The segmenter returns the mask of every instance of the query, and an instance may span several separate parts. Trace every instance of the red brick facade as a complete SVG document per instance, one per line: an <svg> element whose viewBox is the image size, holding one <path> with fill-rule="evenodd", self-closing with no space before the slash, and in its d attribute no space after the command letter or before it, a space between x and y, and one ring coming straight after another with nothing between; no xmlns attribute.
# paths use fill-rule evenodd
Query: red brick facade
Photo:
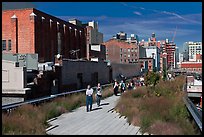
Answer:
<svg viewBox="0 0 204 137"><path fill-rule="evenodd" d="M123 41L112 39L102 44L106 46L106 60L110 60L110 62L119 63L127 64L131 63L135 63L138 62L139 56L139 49L137 45L136 44L128 43L127 43Z"/></svg>
<svg viewBox="0 0 204 137"><path fill-rule="evenodd" d="M69 53L72 50L81 49L78 53L78 58L86 58L86 43L85 28L77 26L62 20L55 17L42 12L36 9L30 8L28 9L6 10L2 10L2 40L6 40L6 45L8 50L8 40L11 40L11 47L12 47L10 51L5 50L1 51L4 53L8 52L15 53L38 53L39 62L54 61L54 57L58 52L58 32L62 33L61 34L61 47L60 54L65 58L76 58L76 56ZM15 15L17 18L10 18Z"/></svg>
<svg viewBox="0 0 204 137"><path fill-rule="evenodd" d="M181 69L183 69L187 71L196 71L194 72L202 73L202 62L182 62L181 65Z"/></svg>

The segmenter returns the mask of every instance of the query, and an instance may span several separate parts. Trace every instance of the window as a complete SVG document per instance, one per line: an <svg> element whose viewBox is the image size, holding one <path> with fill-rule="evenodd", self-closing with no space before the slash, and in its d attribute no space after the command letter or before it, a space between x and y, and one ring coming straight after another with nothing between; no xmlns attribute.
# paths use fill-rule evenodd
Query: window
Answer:
<svg viewBox="0 0 204 137"><path fill-rule="evenodd" d="M2 40L2 51L5 50L6 50L6 40Z"/></svg>
<svg viewBox="0 0 204 137"><path fill-rule="evenodd" d="M11 40L8 40L8 50L10 51L12 49L11 44Z"/></svg>
<svg viewBox="0 0 204 137"><path fill-rule="evenodd" d="M126 49L124 49L124 52L126 52Z"/></svg>
<svg viewBox="0 0 204 137"><path fill-rule="evenodd" d="M122 64L122 59L120 61Z"/></svg>
<svg viewBox="0 0 204 137"><path fill-rule="evenodd" d="M130 55L128 53L128 58L130 58Z"/></svg>
<svg viewBox="0 0 204 137"><path fill-rule="evenodd" d="M126 59L123 61L126 62Z"/></svg>
<svg viewBox="0 0 204 137"><path fill-rule="evenodd" d="M126 58L126 54L124 54L125 59Z"/></svg>
<svg viewBox="0 0 204 137"><path fill-rule="evenodd" d="M122 57L122 54L120 54L120 57Z"/></svg>
<svg viewBox="0 0 204 137"><path fill-rule="evenodd" d="M120 52L122 52L122 48L120 48Z"/></svg>
<svg viewBox="0 0 204 137"><path fill-rule="evenodd" d="M130 52L130 49L128 47L128 52Z"/></svg>

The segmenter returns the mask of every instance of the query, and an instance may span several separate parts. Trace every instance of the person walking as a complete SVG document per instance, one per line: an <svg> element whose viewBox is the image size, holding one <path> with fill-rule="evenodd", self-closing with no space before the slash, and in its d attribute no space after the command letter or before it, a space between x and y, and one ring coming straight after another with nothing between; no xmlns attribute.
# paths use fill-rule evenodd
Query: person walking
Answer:
<svg viewBox="0 0 204 137"><path fill-rule="evenodd" d="M93 95L93 90L90 85L88 85L86 91L86 104L87 112L92 111L92 104L93 100L92 93ZM90 104L90 109L89 107Z"/></svg>
<svg viewBox="0 0 204 137"><path fill-rule="evenodd" d="M116 80L115 79L113 88L114 90L114 94L117 96L119 86Z"/></svg>
<svg viewBox="0 0 204 137"><path fill-rule="evenodd" d="M96 97L97 105L99 108L100 104L102 95L102 89L100 83L98 83L98 85L96 89L97 90Z"/></svg>
<svg viewBox="0 0 204 137"><path fill-rule="evenodd" d="M124 82L123 81L122 79L121 84L121 94L124 93L124 92L126 88L126 86Z"/></svg>

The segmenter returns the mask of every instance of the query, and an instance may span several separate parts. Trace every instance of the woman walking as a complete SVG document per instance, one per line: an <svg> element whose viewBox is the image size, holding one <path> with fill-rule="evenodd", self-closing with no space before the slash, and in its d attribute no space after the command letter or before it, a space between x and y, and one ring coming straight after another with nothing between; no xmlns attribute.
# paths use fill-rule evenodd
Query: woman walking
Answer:
<svg viewBox="0 0 204 137"><path fill-rule="evenodd" d="M98 108L100 105L100 103L102 95L102 89L100 85L100 84L99 82L96 90L97 90L96 99Z"/></svg>
<svg viewBox="0 0 204 137"><path fill-rule="evenodd" d="M114 94L117 96L119 86L116 80L115 79L113 88L114 90Z"/></svg>

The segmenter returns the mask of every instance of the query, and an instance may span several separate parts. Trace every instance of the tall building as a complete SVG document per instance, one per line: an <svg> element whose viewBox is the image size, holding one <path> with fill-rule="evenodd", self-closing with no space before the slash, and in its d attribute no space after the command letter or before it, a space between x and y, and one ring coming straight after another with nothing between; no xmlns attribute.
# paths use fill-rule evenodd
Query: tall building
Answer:
<svg viewBox="0 0 204 137"><path fill-rule="evenodd" d="M98 26L98 22L92 21L90 22L86 23L88 24L83 24L84 27L86 27L86 34L87 50L87 60L101 60L99 59L105 60L105 47L102 45L101 45L103 42L103 33L99 32ZM93 50L96 49L98 50ZM97 47L99 48L96 48Z"/></svg>
<svg viewBox="0 0 204 137"><path fill-rule="evenodd" d="M188 53L189 57L189 61L196 61L196 56L198 55L202 55L202 43L200 42L189 42L187 43L188 45L188 50L189 48Z"/></svg>
<svg viewBox="0 0 204 137"><path fill-rule="evenodd" d="M78 26L70 23L38 10L34 8L27 8L25 9L21 9L3 10L2 13L2 52L5 53L35 54L36 52L38 55L38 61L41 62L50 62L50 61L54 62L55 58L55 55L59 54L63 57L73 59L78 58L82 58L86 57L86 40L85 31L84 27ZM77 56L69 52L73 50L77 50Z"/></svg>
<svg viewBox="0 0 204 137"><path fill-rule="evenodd" d="M168 42L170 43L166 43L166 47L167 59L167 69L171 69L175 68L175 50L176 44L172 42Z"/></svg>
<svg viewBox="0 0 204 137"><path fill-rule="evenodd" d="M175 64L174 68L178 68L177 64L179 61L179 47L175 47L175 59L174 64Z"/></svg>
<svg viewBox="0 0 204 137"><path fill-rule="evenodd" d="M129 43L115 39L111 39L106 42L102 44L106 45L105 46L106 48L106 60L107 60L114 63L129 64L133 63L137 63L139 58L139 49L137 45L133 43Z"/></svg>
<svg viewBox="0 0 204 137"><path fill-rule="evenodd" d="M188 41L190 42L185 42L183 45L183 56L184 60L182 61L197 61L197 58L202 55L202 42L196 42Z"/></svg>

